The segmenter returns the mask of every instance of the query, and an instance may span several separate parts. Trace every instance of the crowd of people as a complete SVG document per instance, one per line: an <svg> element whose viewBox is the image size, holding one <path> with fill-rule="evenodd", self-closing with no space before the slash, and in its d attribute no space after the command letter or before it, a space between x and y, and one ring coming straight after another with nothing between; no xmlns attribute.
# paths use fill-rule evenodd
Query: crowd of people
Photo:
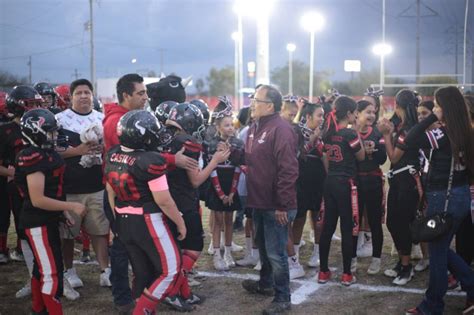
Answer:
<svg viewBox="0 0 474 315"><path fill-rule="evenodd" d="M31 296L32 314L62 314L61 296L74 301L81 296L75 289L84 285L73 264L75 240L83 242L82 262L90 261L89 247L91 243L100 269L99 286L111 287L114 305L120 314L154 314L158 303L164 303L179 311L193 311L193 305L203 303L204 298L191 289L200 282L193 268L204 249L203 205L209 210L210 243L207 250L217 271L227 271L237 266L259 269L259 280L243 280L242 288L252 294L274 297L262 314L280 314L291 309L290 280L306 276L298 255L309 210L314 247L306 266L319 269L315 281L323 285L333 278L329 260L330 247L339 221L343 268L340 283L346 287L355 283L359 260L363 257L372 257L366 273L371 276L381 273L385 222L399 259L396 264L383 272L397 286L407 285L416 273L429 269L428 289L420 304L406 310L406 314L443 314L443 299L448 289L460 285L467 295L464 313L474 311L474 271L470 268L474 255L474 97L462 94L455 86L442 87L425 100L413 90L403 89L397 93L395 111L390 119L384 111L382 92L369 88L359 100L331 90L329 95L310 100L291 95L283 96L275 86L257 85L249 107L241 108L236 117L230 98L221 96L212 112L202 99L187 100L184 81L173 74L147 86L139 74L125 74L116 84L118 102L102 105L94 96L94 86L86 79L55 87L43 82L34 86L18 85L1 100L0 149L0 262L24 261L31 279L15 294L19 298ZM413 266L412 253L414 246L409 227L418 215L430 216L445 211L452 217L453 224L447 232L434 240L419 244L423 257ZM245 255L236 261L233 253L244 249L233 242L233 231L245 229ZM11 251L6 247L11 212L14 216L17 244ZM384 174L381 167L389 160L390 170ZM134 275L130 286L129 264ZM455 236L455 251L450 246Z"/></svg>

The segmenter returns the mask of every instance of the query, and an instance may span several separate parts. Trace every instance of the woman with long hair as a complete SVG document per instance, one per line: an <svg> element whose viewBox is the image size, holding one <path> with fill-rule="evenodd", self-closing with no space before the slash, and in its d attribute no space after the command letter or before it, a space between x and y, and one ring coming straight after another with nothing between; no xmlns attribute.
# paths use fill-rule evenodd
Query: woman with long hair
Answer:
<svg viewBox="0 0 474 315"><path fill-rule="evenodd" d="M454 235L460 224L470 212L470 201L469 178L474 172L474 136L466 104L460 91L455 87L441 87L435 93L435 107L432 114L412 129L405 139L405 143L408 147L418 149L433 149L428 178L426 183L427 215L430 216L444 211L446 200L448 198L448 205L446 211L453 217L453 225L450 231L441 237L429 243L430 261L430 270L429 285L423 300L418 306L407 311L407 314L442 314L444 309L443 298L447 290L448 281L447 272L449 266L454 275L461 283L462 287L467 293L466 309L474 305L474 271L449 247ZM438 120L441 127L429 130L430 126ZM451 183L451 189L447 190Z"/></svg>

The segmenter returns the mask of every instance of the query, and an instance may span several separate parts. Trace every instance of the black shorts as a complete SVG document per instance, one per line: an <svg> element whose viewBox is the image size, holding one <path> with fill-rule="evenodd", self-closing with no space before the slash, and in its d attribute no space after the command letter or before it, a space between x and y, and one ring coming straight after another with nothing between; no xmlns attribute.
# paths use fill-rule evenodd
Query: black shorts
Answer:
<svg viewBox="0 0 474 315"><path fill-rule="evenodd" d="M296 218L301 218L305 216L308 210L309 210L315 213L319 212L321 204L323 197L323 190L309 190L297 189L297 211Z"/></svg>
<svg viewBox="0 0 474 315"><path fill-rule="evenodd" d="M198 209L191 210L181 210L183 218L187 231L185 239L179 242L181 249L188 250L197 251L199 252L203 250L204 246L204 232L202 224L202 219ZM176 231L176 227L173 223L173 230Z"/></svg>

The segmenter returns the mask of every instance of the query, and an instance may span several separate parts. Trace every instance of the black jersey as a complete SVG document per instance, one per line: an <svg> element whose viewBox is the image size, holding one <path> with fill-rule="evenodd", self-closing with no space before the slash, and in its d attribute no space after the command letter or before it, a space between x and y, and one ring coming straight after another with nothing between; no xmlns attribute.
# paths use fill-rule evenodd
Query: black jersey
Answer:
<svg viewBox="0 0 474 315"><path fill-rule="evenodd" d="M171 194L177 206L181 211L186 210L199 209L199 190L193 187L185 169L177 168L168 173L168 182ZM184 154L198 161L202 150L201 146L192 136L185 134L177 134L172 141L170 145L171 154L175 154L184 147Z"/></svg>
<svg viewBox="0 0 474 315"><path fill-rule="evenodd" d="M367 141L371 141L375 143L375 148L374 152L370 155L366 154L365 159L357 163L359 173L370 173L375 171L380 170L380 165L384 164L387 158L385 143L384 139L381 133L376 129L369 127L366 133L360 133L360 137L362 141L362 145Z"/></svg>
<svg viewBox="0 0 474 315"><path fill-rule="evenodd" d="M167 166L166 161L159 153L155 152L134 151L128 152L122 150L120 145L116 145L108 151L105 170L106 179L113 189L116 195L115 204L116 208L132 207L137 208L142 208L144 213L152 213L161 212L161 210L155 202L151 191L149 187L149 182L165 175Z"/></svg>
<svg viewBox="0 0 474 315"><path fill-rule="evenodd" d="M2 162L2 166L8 167L14 165L16 156L24 147L21 131L20 125L14 121L0 125L0 159Z"/></svg>
<svg viewBox="0 0 474 315"><path fill-rule="evenodd" d="M418 169L420 168L419 161L419 153L418 148L411 148L405 145L405 139L409 131L408 129L402 128L395 133L394 138L395 147L400 149L404 151L404 154L396 164L391 163L391 169L396 170L404 167L408 165L413 165L414 168Z"/></svg>
<svg viewBox="0 0 474 315"><path fill-rule="evenodd" d="M42 171L45 177L44 190L44 196L54 199L65 201L63 190L63 178L65 167L64 161L57 152L50 150L46 151L33 146L28 146L19 153L16 159L15 170L15 175L14 179L16 183L21 195L24 199L22 210L20 217L20 228L31 228L53 223L61 217L62 211L49 211L34 207L30 198L27 183L27 175Z"/></svg>
<svg viewBox="0 0 474 315"><path fill-rule="evenodd" d="M429 169L426 178L426 191L432 191L445 190L447 189L451 164L452 153L450 141L444 126L430 130L426 130L430 125L437 121L437 117L432 114L414 127L407 136L407 141L406 145L411 149L415 150L422 149L431 149L431 159L429 163ZM457 186L468 185L469 174L461 156L459 162L455 164L453 176L453 187Z"/></svg>
<svg viewBox="0 0 474 315"><path fill-rule="evenodd" d="M325 150L328 161L329 161L328 176L335 176L351 178L355 176L357 167L355 154L361 149L361 145L359 137L355 130L347 128L339 129L335 134L325 138L324 150Z"/></svg>
<svg viewBox="0 0 474 315"><path fill-rule="evenodd" d="M321 139L317 137L313 142L303 135L302 128L296 124L295 129L298 136L298 155L299 173L297 183L297 188L301 186L307 188L314 190L319 188L322 189L326 172L322 161L324 145Z"/></svg>

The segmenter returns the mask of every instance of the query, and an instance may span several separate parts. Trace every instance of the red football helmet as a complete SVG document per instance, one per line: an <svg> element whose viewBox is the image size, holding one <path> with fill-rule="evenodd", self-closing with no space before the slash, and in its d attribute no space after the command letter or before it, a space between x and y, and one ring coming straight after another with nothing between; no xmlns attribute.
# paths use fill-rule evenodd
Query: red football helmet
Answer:
<svg viewBox="0 0 474 315"><path fill-rule="evenodd" d="M64 110L70 107L71 101L69 85L65 84L57 86L54 89L57 95L57 106Z"/></svg>

